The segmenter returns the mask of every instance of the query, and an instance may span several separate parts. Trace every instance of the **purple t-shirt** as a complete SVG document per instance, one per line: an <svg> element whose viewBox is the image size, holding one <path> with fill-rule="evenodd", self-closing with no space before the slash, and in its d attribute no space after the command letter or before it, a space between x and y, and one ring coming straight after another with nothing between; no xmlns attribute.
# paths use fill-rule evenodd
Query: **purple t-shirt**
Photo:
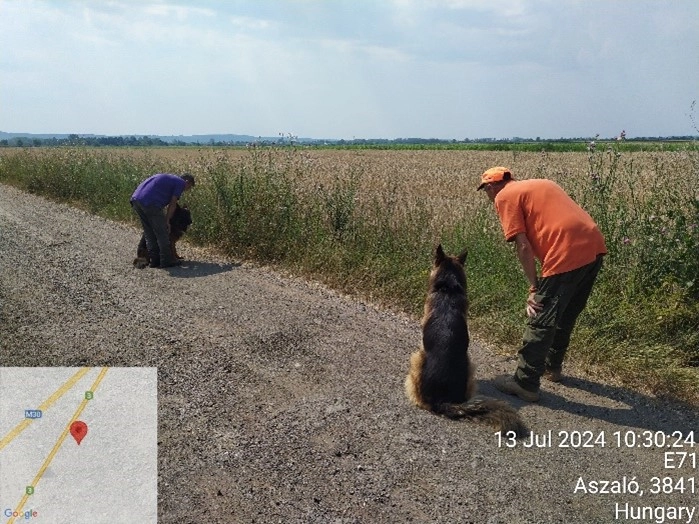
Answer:
<svg viewBox="0 0 699 524"><path fill-rule="evenodd" d="M152 176L141 183L134 192L130 200L137 201L144 206L151 206L164 207L169 204L173 196L179 198L182 194L186 184L186 181L177 175L160 173Z"/></svg>

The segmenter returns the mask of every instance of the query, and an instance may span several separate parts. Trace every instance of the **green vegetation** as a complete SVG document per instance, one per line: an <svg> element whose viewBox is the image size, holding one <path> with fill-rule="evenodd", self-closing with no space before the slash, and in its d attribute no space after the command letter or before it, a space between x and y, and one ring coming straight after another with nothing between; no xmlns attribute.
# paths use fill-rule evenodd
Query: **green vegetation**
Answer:
<svg viewBox="0 0 699 524"><path fill-rule="evenodd" d="M432 159L419 166L420 176L428 189L399 184L394 173L370 177L365 164L345 160L324 171L315 165L325 157L314 157L304 148L253 148L234 157L224 149L212 149L195 158L193 148L178 157L158 157L150 150L67 148L35 149L7 149L0 151L0 180L31 192L66 201L113 219L135 222L127 200L138 182L154 172L191 172L198 178L196 189L186 196L195 218L188 239L223 249L233 256L279 265L417 316L421 313L431 254L438 241L454 254L467 245L471 324L474 331L514 353L523 329L523 306L527 286L510 245L505 243L491 204L467 183L468 192L438 178ZM612 377L635 388L699 403L699 152L691 146L647 155L623 152L615 143L566 154L582 167L571 174L543 153L512 151L509 158L531 176L553 177L595 218L606 236L609 252L596 289L574 335L570 356L601 376ZM491 153L474 152L468 163L491 163ZM430 152L408 152L411 162ZM352 155L353 151L320 152L332 155Z"/></svg>

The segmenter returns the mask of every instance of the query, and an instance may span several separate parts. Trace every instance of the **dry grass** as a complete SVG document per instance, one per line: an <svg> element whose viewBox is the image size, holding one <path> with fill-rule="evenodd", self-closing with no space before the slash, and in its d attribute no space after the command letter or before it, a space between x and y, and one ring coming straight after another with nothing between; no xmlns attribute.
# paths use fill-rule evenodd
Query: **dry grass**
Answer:
<svg viewBox="0 0 699 524"><path fill-rule="evenodd" d="M434 223L443 226L461 217L474 207L480 207L484 200L483 195L475 191L480 173L491 166L502 165L509 167L517 178L548 178L556 181L574 196L588 185L591 167L608 168L609 160L600 158L593 167L587 153L546 153L452 150L368 150L296 149L292 151L283 149L261 149L254 156L248 148L213 148L169 147L165 148L103 148L96 150L107 158L121 159L126 158L153 171L169 169L174 172L190 172L204 181L213 167L223 162L232 167L262 162L291 177L295 187L302 193L320 188L329 189L350 179L357 181L359 198L377 195L387 201L396 202L397 207L410 208L417 199L431 205L441 217ZM646 198L658 182L665 184L683 184L696 168L696 157L685 151L675 152L634 153L622 161L621 170L632 169L634 174L619 189L621 198L628 198L630 188L636 188L636 198ZM38 148L30 149L7 148L0 151L0 156L19 151L38 157L55 154L55 150Z"/></svg>
<svg viewBox="0 0 699 524"><path fill-rule="evenodd" d="M480 174L491 166L502 165L509 167L517 178L549 178L560 184L574 196L588 185L591 168L608 169L612 154L600 153L592 166L589 153L546 153L452 150L318 150L301 148L292 152L282 149L259 150L259 156L279 170L292 175L294 184L301 192L320 187L327 189L352 178L358 182L358 194L363 197L378 195L388 201L395 200L400 207L411 207L417 198L431 205L442 217L435 223L442 226L459 218L464 206L467 210L481 205L485 197L475 191ZM619 197L628 199L630 188L636 188L635 198L649 197L658 181L664 184L684 184L696 168L696 157L685 151L674 152L634 153L621 160L620 170L633 170L632 176L619 187ZM159 164L171 165L175 170L186 171L205 177L209 168L223 159L230 165L252 163L251 150L236 148L160 148L143 151L136 149L129 151L138 159L148 158ZM115 149L115 153L123 153L122 149Z"/></svg>

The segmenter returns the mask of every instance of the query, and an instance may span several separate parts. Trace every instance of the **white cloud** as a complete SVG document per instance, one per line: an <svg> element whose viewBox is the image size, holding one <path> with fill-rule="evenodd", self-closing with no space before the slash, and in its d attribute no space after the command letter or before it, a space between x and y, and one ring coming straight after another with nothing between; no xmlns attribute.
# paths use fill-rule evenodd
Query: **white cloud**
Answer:
<svg viewBox="0 0 699 524"><path fill-rule="evenodd" d="M231 16L229 19L232 25L238 29L253 31L262 31L271 29L277 26L277 24L269 20L249 17L245 16Z"/></svg>
<svg viewBox="0 0 699 524"><path fill-rule="evenodd" d="M446 7L447 9L460 10L485 11L493 12L499 15L507 17L515 17L525 15L527 3L522 0L430 0L430 5L434 7Z"/></svg>
<svg viewBox="0 0 699 524"><path fill-rule="evenodd" d="M136 8L141 11L147 16L151 15L163 17L173 17L180 21L186 21L194 17L203 16L208 17L212 17L216 15L215 10L197 7L193 7L177 5L170 5L158 3L159 4L146 4Z"/></svg>
<svg viewBox="0 0 699 524"><path fill-rule="evenodd" d="M320 47L328 50L334 54L336 53L347 58L377 60L381 62L405 62L410 60L412 57L401 49L371 44L358 40L350 40L346 39L342 40L324 39L317 42Z"/></svg>

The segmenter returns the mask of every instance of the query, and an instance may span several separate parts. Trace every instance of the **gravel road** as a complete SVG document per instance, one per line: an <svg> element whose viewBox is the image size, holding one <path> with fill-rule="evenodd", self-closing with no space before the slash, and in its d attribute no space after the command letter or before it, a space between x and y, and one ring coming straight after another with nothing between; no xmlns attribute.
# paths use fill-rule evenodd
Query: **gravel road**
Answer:
<svg viewBox="0 0 699 524"><path fill-rule="evenodd" d="M180 268L136 270L131 265L140 232L130 226L116 223L0 185L0 365L7 366L158 366L159 386L159 523L536 523L699 522L697 448L679 440L673 432L699 437L697 410L649 398L572 370L562 384L545 383L539 404L527 404L499 394L492 385L493 376L513 370L514 362L474 342L471 347L481 394L510 400L535 434L534 447L527 447L528 441L499 441L491 428L464 421L451 421L414 408L404 398L403 387L409 356L420 340L419 323L298 278L224 258L182 242L179 252L189 260ZM675 466L683 453L694 453L694 465L668 468L669 453ZM633 519L635 508L645 507L647 519ZM653 478L673 478L671 487Z"/></svg>

